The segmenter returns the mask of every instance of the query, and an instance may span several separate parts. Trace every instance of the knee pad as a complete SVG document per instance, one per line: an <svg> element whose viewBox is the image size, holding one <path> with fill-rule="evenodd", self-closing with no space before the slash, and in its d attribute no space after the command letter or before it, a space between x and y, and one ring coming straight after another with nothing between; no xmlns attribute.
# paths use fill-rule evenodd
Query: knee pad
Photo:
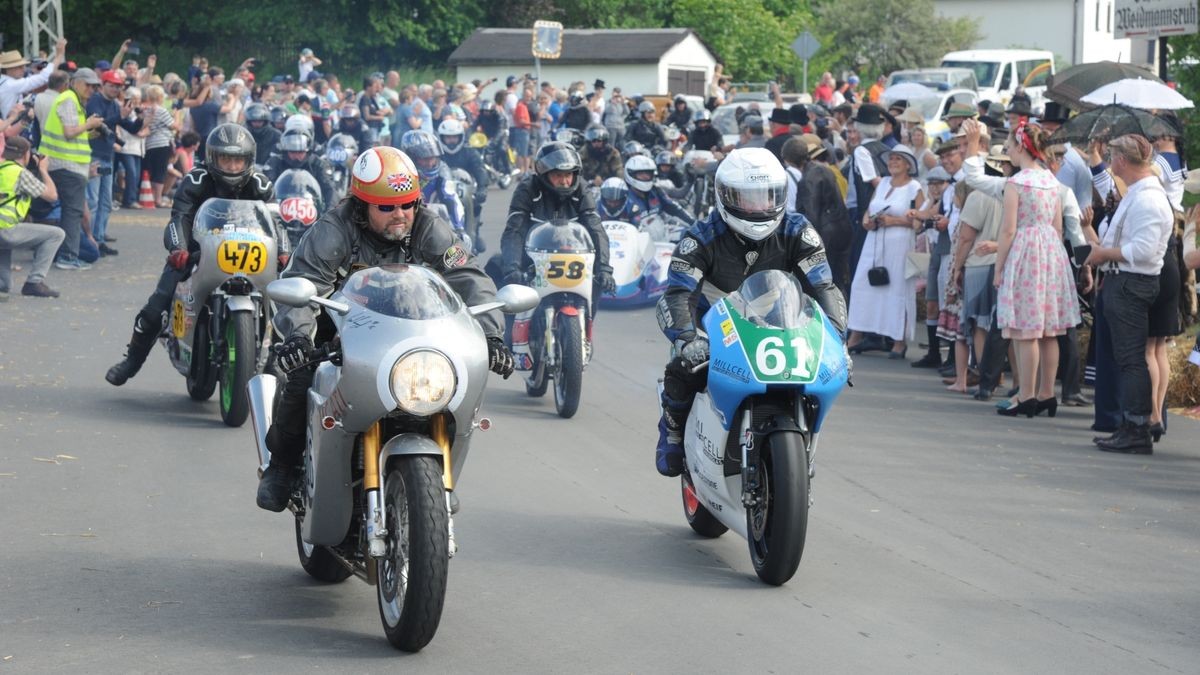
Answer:
<svg viewBox="0 0 1200 675"><path fill-rule="evenodd" d="M158 335L166 321L166 312L159 313L148 308L144 308L135 316L134 329L135 333L143 334Z"/></svg>

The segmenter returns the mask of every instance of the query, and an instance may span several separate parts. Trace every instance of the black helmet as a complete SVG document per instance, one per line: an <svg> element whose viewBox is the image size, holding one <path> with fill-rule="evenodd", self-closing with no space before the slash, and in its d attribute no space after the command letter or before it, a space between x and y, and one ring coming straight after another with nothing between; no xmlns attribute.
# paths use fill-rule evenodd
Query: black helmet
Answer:
<svg viewBox="0 0 1200 675"><path fill-rule="evenodd" d="M570 107L575 107L583 105L585 99L583 95L579 92L575 92L569 96L568 103Z"/></svg>
<svg viewBox="0 0 1200 675"><path fill-rule="evenodd" d="M258 102L254 102L247 106L245 110L245 121L247 126L253 129L265 127L270 120L270 112L265 104ZM256 127L251 125L254 122L262 122Z"/></svg>
<svg viewBox="0 0 1200 675"><path fill-rule="evenodd" d="M479 109L481 112L486 111L494 111L496 107L494 102L490 100L485 100L480 104Z"/></svg>
<svg viewBox="0 0 1200 675"><path fill-rule="evenodd" d="M256 154L256 143L252 135L242 126L231 123L218 125L208 136L206 142L205 158L207 171L221 184L234 191L240 190L248 181L254 170L254 162ZM218 160L221 157L239 157L245 159L243 168L236 172L226 172L221 170Z"/></svg>
<svg viewBox="0 0 1200 675"><path fill-rule="evenodd" d="M707 121L711 122L712 117L710 112L706 109L701 109L696 111L693 115L692 119L693 123L698 123L702 121Z"/></svg>
<svg viewBox="0 0 1200 675"><path fill-rule="evenodd" d="M269 118L271 125L279 127L282 131L282 126L285 124L289 114L286 108L282 106L277 105L270 108L269 113Z"/></svg>
<svg viewBox="0 0 1200 675"><path fill-rule="evenodd" d="M610 136L606 127L598 125L592 125L585 132L585 138L588 143L596 141L602 141L606 143L609 141Z"/></svg>
<svg viewBox="0 0 1200 675"><path fill-rule="evenodd" d="M581 163L579 155L575 148L566 142L558 141L553 141L542 146L537 153L534 164L535 172L544 189L551 190L563 197L572 196L579 188L579 177L581 170ZM548 175L552 171L569 171L575 176L569 187L557 187L550 183Z"/></svg>
<svg viewBox="0 0 1200 675"><path fill-rule="evenodd" d="M656 166L661 167L665 165L673 166L675 163L675 157L670 151L662 150L655 155L654 162Z"/></svg>

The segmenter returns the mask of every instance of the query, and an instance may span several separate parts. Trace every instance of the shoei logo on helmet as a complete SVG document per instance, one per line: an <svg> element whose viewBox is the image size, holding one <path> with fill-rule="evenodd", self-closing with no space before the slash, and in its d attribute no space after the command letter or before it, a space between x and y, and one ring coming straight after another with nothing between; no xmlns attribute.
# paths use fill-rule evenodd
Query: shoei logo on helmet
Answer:
<svg viewBox="0 0 1200 675"><path fill-rule="evenodd" d="M372 149L363 153L356 162L354 166L353 174L356 179L365 184L371 184L376 182L382 177L383 169L382 162L376 150Z"/></svg>
<svg viewBox="0 0 1200 675"><path fill-rule="evenodd" d="M771 176L767 174L750 174L746 176L747 182L753 183L764 182L768 182L771 180Z"/></svg>
<svg viewBox="0 0 1200 675"><path fill-rule="evenodd" d="M388 186L394 191L398 193L402 193L410 191L414 188L411 179L408 175L399 173L388 174L387 181Z"/></svg>

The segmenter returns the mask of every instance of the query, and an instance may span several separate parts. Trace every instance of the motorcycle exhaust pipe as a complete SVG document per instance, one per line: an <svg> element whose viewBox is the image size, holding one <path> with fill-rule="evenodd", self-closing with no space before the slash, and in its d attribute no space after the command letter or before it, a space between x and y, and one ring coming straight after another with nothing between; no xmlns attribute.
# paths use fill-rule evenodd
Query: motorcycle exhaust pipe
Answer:
<svg viewBox="0 0 1200 675"><path fill-rule="evenodd" d="M273 375L264 373L252 377L246 385L249 400L251 416L259 460L258 475L260 479L270 461L270 452L267 448L266 441L266 436L272 421L273 405L279 380Z"/></svg>

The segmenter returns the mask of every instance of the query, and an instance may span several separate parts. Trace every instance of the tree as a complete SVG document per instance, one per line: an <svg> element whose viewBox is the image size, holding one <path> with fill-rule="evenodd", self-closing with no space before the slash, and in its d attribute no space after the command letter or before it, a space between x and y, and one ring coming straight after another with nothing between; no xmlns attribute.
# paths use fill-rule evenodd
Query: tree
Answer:
<svg viewBox="0 0 1200 675"><path fill-rule="evenodd" d="M829 40L828 47L838 55L837 64L846 68L888 73L898 69L934 66L946 52L969 48L981 38L978 19L962 18L947 18L936 14L932 0L823 0L816 8L820 30Z"/></svg>
<svg viewBox="0 0 1200 675"><path fill-rule="evenodd" d="M733 77L738 80L763 81L776 78L782 73L794 73L799 69L800 63L788 46L798 32L800 13L781 17L768 10L762 0L674 0L672 24L692 28L717 54Z"/></svg>
<svg viewBox="0 0 1200 675"><path fill-rule="evenodd" d="M1200 58L1200 35L1193 34L1169 38L1170 53L1169 60L1169 73L1176 79L1178 92L1194 102L1200 101L1200 69L1194 66ZM1193 165L1200 164L1197 160L1200 156L1200 113L1195 108L1178 111L1185 128L1185 156L1191 158Z"/></svg>

